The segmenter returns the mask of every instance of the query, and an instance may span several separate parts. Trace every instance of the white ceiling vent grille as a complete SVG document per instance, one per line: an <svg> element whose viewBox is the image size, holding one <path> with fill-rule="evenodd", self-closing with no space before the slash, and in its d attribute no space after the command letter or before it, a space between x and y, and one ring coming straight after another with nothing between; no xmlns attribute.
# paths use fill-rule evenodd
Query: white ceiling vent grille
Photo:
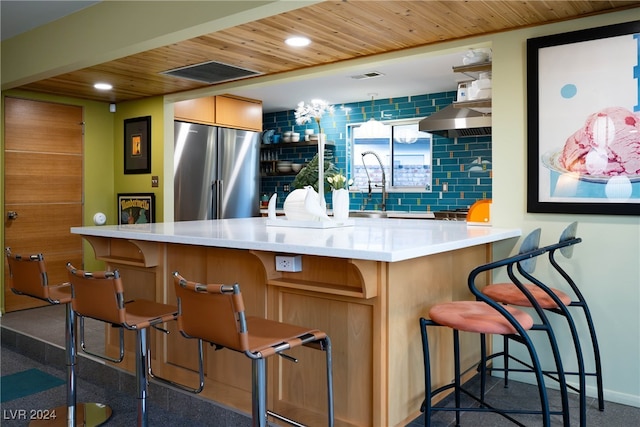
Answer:
<svg viewBox="0 0 640 427"><path fill-rule="evenodd" d="M212 84L236 80L261 74L261 73L251 70L236 67L226 64L214 61L207 62L164 71L160 73L171 76Z"/></svg>
<svg viewBox="0 0 640 427"><path fill-rule="evenodd" d="M385 74L375 71L371 72L369 72L357 75L354 75L350 77L353 79L360 80L374 78L384 76Z"/></svg>

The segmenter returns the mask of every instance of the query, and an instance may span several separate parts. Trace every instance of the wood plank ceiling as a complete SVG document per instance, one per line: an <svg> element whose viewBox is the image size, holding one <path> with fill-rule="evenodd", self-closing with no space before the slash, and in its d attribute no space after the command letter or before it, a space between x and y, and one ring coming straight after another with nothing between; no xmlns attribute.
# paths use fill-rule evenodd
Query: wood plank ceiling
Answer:
<svg viewBox="0 0 640 427"><path fill-rule="evenodd" d="M22 86L21 89L107 102L119 102L207 87L210 84L159 74L168 70L209 61L216 61L268 75L431 44L559 21L619 10L640 7L640 1L336 1L324 2L220 31ZM310 47L302 50L288 47L282 42L293 30L315 41ZM96 93L91 86L106 75L114 87L114 91L107 93Z"/></svg>

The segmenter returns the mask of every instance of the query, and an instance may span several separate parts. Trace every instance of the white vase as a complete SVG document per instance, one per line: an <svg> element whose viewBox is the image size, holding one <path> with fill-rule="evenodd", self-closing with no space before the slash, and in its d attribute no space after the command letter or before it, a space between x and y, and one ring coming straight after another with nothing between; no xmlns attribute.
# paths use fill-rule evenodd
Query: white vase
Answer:
<svg viewBox="0 0 640 427"><path fill-rule="evenodd" d="M348 219L349 213L349 194L348 190L344 189L334 189L332 192L332 204L333 216L335 220L343 221Z"/></svg>

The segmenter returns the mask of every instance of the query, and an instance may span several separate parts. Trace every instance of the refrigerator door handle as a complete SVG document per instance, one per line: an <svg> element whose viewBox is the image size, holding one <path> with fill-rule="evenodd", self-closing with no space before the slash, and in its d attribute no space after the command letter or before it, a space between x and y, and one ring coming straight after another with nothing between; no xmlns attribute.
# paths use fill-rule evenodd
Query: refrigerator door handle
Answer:
<svg viewBox="0 0 640 427"><path fill-rule="evenodd" d="M210 219L217 219L218 194L218 189L217 180L213 180L211 183L211 190L210 211L209 209L210 215Z"/></svg>
<svg viewBox="0 0 640 427"><path fill-rule="evenodd" d="M221 219L222 211L221 203L223 194L223 180L213 180L211 186L212 190L211 207L211 213L212 219Z"/></svg>
<svg viewBox="0 0 640 427"><path fill-rule="evenodd" d="M216 215L216 219L221 219L222 217L222 201L224 193L224 180L217 180L217 197L216 206L217 210Z"/></svg>

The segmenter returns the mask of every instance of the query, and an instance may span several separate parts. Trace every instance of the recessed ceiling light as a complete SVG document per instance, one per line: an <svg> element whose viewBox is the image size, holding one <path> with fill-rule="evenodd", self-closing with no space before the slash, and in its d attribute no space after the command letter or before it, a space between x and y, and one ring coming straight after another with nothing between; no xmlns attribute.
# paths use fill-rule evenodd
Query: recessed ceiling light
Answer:
<svg viewBox="0 0 640 427"><path fill-rule="evenodd" d="M111 90L113 86L111 84L105 83L96 83L95 85L94 83L94 88L98 89L99 90Z"/></svg>
<svg viewBox="0 0 640 427"><path fill-rule="evenodd" d="M305 37L297 36L294 37L286 38L285 42L287 45L295 47L301 47L309 45L311 42L311 40Z"/></svg>

